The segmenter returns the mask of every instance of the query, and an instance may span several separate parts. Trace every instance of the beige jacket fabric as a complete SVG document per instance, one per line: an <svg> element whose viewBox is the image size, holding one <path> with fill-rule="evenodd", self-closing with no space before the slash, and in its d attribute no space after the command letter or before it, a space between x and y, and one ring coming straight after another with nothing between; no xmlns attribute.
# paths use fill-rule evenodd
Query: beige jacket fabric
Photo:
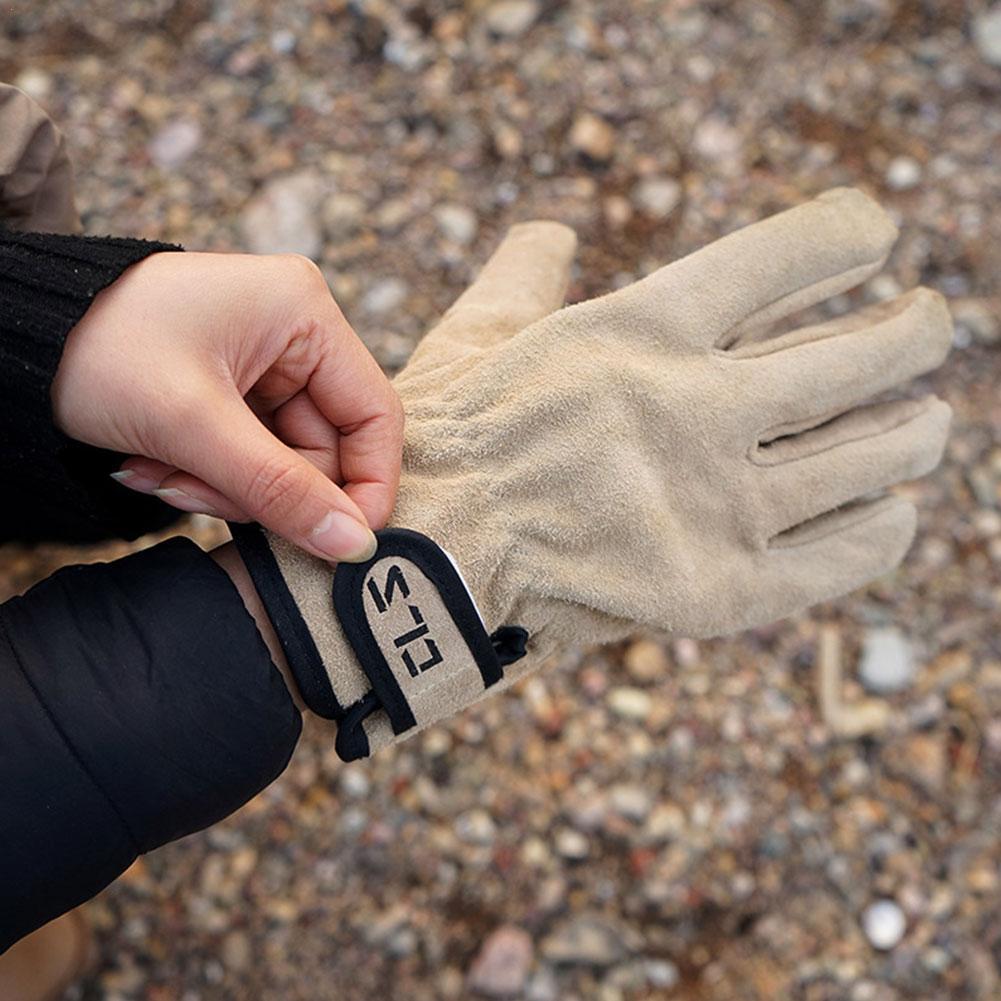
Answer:
<svg viewBox="0 0 1001 1001"><path fill-rule="evenodd" d="M902 497L870 495L931 470L941 458L950 419L949 406L932 397L875 403L869 401L942 363L951 342L951 322L941 296L924 288L825 323L774 336L773 324L866 280L881 269L897 235L891 220L872 200L856 190L840 189L730 235L618 292L560 310L576 241L571 231L552 222L516 226L475 283L426 338L396 382L407 416L403 479L392 524L426 533L454 557L490 631L504 624L525 626L531 634L528 657L508 667L495 692L535 667L555 647L608 642L643 627L705 638L763 624L852 590L895 567L911 544L916 510ZM365 696L371 685L346 643L331 601L331 568L271 537L278 566L312 636L339 704L346 708ZM448 715L486 694L473 672L437 669L418 697L417 728ZM396 737L380 711L363 722L372 749Z"/></svg>
<svg viewBox="0 0 1001 1001"><path fill-rule="evenodd" d="M25 231L63 233L79 233L80 225L73 198L73 175L63 136L39 105L17 88L0 82L0 222L14 229Z"/></svg>

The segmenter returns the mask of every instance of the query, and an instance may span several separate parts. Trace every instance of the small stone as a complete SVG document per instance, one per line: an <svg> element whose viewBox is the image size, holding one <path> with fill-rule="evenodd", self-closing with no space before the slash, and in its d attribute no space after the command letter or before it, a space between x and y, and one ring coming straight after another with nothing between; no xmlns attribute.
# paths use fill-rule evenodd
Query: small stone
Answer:
<svg viewBox="0 0 1001 1001"><path fill-rule="evenodd" d="M888 186L894 190L908 190L918 185L922 177L922 167L913 157L904 156L894 157L888 165L885 176Z"/></svg>
<svg viewBox="0 0 1001 1001"><path fill-rule="evenodd" d="M660 680L666 676L670 668L669 660L663 648L660 644L648 639L640 639L635 641L626 649L623 660L626 668L631 677L638 682L647 683Z"/></svg>
<svg viewBox="0 0 1001 1001"><path fill-rule="evenodd" d="M571 129L569 139L574 150L596 162L606 162L611 159L615 148L615 132L605 120L589 112L584 112L576 118Z"/></svg>
<svg viewBox="0 0 1001 1001"><path fill-rule="evenodd" d="M882 302L899 296L903 290L900 284L893 275L886 273L876 276L866 283L865 290L868 299L873 302Z"/></svg>
<svg viewBox="0 0 1001 1001"><path fill-rule="evenodd" d="M646 979L649 985L664 990L671 990L679 983L680 974L676 965L668 960L657 960L651 959L644 962Z"/></svg>
<svg viewBox="0 0 1001 1001"><path fill-rule="evenodd" d="M517 926L502 926L493 932L483 943L473 962L469 972L469 984L472 989L490 997L500 998L520 995L524 988L533 959L534 953L532 938L527 932Z"/></svg>
<svg viewBox="0 0 1001 1001"><path fill-rule="evenodd" d="M563 828L557 834L555 840L555 846L559 856L572 861L580 861L588 857L590 850L588 839L582 833L571 828Z"/></svg>
<svg viewBox="0 0 1001 1001"><path fill-rule="evenodd" d="M489 845L495 840L496 827L492 818L484 809L473 809L462 814L456 819L455 826L456 833L460 839L470 844Z"/></svg>
<svg viewBox="0 0 1001 1001"><path fill-rule="evenodd" d="M682 193L681 184L670 178L648 177L638 183L633 192L633 200L639 210L654 219L663 219L668 217L680 203Z"/></svg>
<svg viewBox="0 0 1001 1001"><path fill-rule="evenodd" d="M248 249L255 253L298 253L312 258L318 255L322 246L322 239L318 219L318 210L322 189L320 178L313 171L305 171L271 180L251 198L242 212L239 225Z"/></svg>
<svg viewBox="0 0 1001 1001"><path fill-rule="evenodd" d="M639 823L645 820L649 814L652 805L649 793L642 786L621 784L614 786L609 793L609 803L613 811L623 818Z"/></svg>
<svg viewBox="0 0 1001 1001"><path fill-rule="evenodd" d="M487 27L496 34L507 37L515 37L521 35L537 20L540 11L537 0L499 0L489 7L485 16Z"/></svg>
<svg viewBox="0 0 1001 1001"><path fill-rule="evenodd" d="M366 210L366 203L360 196L345 192L332 194L324 201L321 211L322 222L329 237L335 240L345 239L355 234L360 227Z"/></svg>
<svg viewBox="0 0 1001 1001"><path fill-rule="evenodd" d="M1001 66L1001 4L995 4L975 18L973 25L973 38L978 52L982 59L993 66Z"/></svg>
<svg viewBox="0 0 1001 1001"><path fill-rule="evenodd" d="M177 119L166 124L152 137L147 146L147 150L154 163L161 168L168 169L178 166L186 160L197 150L202 138L202 130L199 122L189 119Z"/></svg>
<svg viewBox="0 0 1001 1001"><path fill-rule="evenodd" d="M652 698L646 691L638 688L622 686L611 690L607 698L608 707L616 714L622 718L641 721L647 719L652 709Z"/></svg>
<svg viewBox="0 0 1001 1001"><path fill-rule="evenodd" d="M546 959L556 964L601 967L610 966L622 960L627 955L622 935L614 927L599 919L588 916L570 918L543 941L542 952Z"/></svg>
<svg viewBox="0 0 1001 1001"><path fill-rule="evenodd" d="M440 230L446 238L464 246L469 245L475 239L478 229L478 223L475 213L466 206L455 204L442 204L435 209L435 217Z"/></svg>
<svg viewBox="0 0 1001 1001"><path fill-rule="evenodd" d="M717 116L711 116L698 123L693 136L693 146L697 153L707 159L716 161L732 158L740 152L742 144L740 133L723 119Z"/></svg>
<svg viewBox="0 0 1001 1001"><path fill-rule="evenodd" d="M378 315L387 313L401 305L406 299L409 293L408 285L400 278L387 278L377 282L366 292L362 300L361 307L370 313Z"/></svg>
<svg viewBox="0 0 1001 1001"><path fill-rule="evenodd" d="M859 677L865 687L874 693L887 694L901 691L911 684L915 675L915 665L910 645L898 629L891 627L869 629L865 634L859 669Z"/></svg>
<svg viewBox="0 0 1001 1001"><path fill-rule="evenodd" d="M369 794L371 786L367 773L364 769L348 766L341 771L340 778L340 786L344 793L351 798L364 798Z"/></svg>
<svg viewBox="0 0 1001 1001"><path fill-rule="evenodd" d="M633 215L633 209L629 200L621 195L610 195L603 201L603 212L605 220L609 227L613 229L621 229L629 222Z"/></svg>
<svg viewBox="0 0 1001 1001"><path fill-rule="evenodd" d="M559 995L559 985L555 972L549 967L543 967L536 972L527 985L525 992L525 1001L558 1001Z"/></svg>
<svg viewBox="0 0 1001 1001"><path fill-rule="evenodd" d="M253 950L248 935L241 931L233 931L226 936L222 943L221 958L226 968L233 971L244 971L250 964Z"/></svg>
<svg viewBox="0 0 1001 1001"><path fill-rule="evenodd" d="M906 927L906 918L900 906L894 900L884 899L875 902L868 907L863 915L863 929L870 943L877 949L885 951L893 948L902 940Z"/></svg>
<svg viewBox="0 0 1001 1001"><path fill-rule="evenodd" d="M991 309L987 301L974 299L963 299L950 302L951 311L957 328L957 336L963 330L971 340L984 345L993 345L1001 342L1001 317L995 310Z"/></svg>
<svg viewBox="0 0 1001 1001"><path fill-rule="evenodd" d="M37 67L26 67L14 80L14 85L36 101L43 102L50 96L53 86L53 80L50 74Z"/></svg>

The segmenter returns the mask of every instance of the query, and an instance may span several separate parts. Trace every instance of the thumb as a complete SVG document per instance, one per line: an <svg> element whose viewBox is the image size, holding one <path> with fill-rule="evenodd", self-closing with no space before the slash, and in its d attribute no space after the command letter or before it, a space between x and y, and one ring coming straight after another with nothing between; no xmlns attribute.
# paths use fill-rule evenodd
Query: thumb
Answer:
<svg viewBox="0 0 1001 1001"><path fill-rule="evenodd" d="M275 437L235 392L225 393L211 402L213 419L172 449L174 463L226 497L232 504L265 527L322 559L352 562L367 560L375 551L376 540L359 507L350 497L309 461Z"/></svg>
<svg viewBox="0 0 1001 1001"><path fill-rule="evenodd" d="M576 235L569 227L551 221L534 221L513 226L485 265L472 285L465 291L415 350L414 361L424 356L440 364L469 353L470 349L486 349L506 339L537 320L562 307L576 250Z"/></svg>

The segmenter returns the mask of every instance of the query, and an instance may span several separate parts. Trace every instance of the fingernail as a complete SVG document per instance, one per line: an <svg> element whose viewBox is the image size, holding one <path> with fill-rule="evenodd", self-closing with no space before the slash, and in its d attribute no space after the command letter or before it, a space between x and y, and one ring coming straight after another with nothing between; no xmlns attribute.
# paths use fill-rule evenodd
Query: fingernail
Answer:
<svg viewBox="0 0 1001 1001"><path fill-rule="evenodd" d="M151 493L169 502L172 506L188 512L206 514L212 516L221 517L215 509L184 491L177 488L156 488Z"/></svg>
<svg viewBox="0 0 1001 1001"><path fill-rule="evenodd" d="M156 489L158 485L158 481L140 475L133 470L129 469L125 469L114 472L110 474L111 478L133 490L143 493L153 493Z"/></svg>
<svg viewBox="0 0 1001 1001"><path fill-rule="evenodd" d="M377 541L371 530L352 516L342 511L332 511L327 513L313 531L311 537L312 544L333 559L348 562L362 562L374 556L377 546Z"/></svg>

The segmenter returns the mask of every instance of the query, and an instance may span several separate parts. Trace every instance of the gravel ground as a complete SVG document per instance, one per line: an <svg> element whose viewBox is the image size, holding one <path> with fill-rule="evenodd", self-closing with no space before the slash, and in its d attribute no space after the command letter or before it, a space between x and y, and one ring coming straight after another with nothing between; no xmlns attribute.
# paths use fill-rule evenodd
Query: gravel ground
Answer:
<svg viewBox="0 0 1001 1001"><path fill-rule="evenodd" d="M310 728L284 777L224 824L148 855L89 907L103 950L100 970L72 995L87 1001L266 999L458 998L875 1001L1001 997L1001 287L1001 6L955 0L853 0L745 2L542 0L269 3L265 0L7 0L0 14L0 74L35 94L65 126L79 167L80 199L88 232L140 233L202 249L295 249L319 260L340 303L386 369L395 369L513 221L542 215L574 225L583 241L573 299L624 283L730 230L837 184L857 184L879 197L903 231L886 273L826 307L827 314L924 282L949 296L957 322L956 347L945 368L924 382L955 407L954 434L941 470L904 490L921 508L920 538L900 572L839 603L729 641L701 642L651 636L617 649L567 654L521 688L364 765L340 766L325 731ZM0 550L0 589L12 593L66 561L122 553L112 548ZM220 525L196 519L188 529L206 545L223 536Z"/></svg>

